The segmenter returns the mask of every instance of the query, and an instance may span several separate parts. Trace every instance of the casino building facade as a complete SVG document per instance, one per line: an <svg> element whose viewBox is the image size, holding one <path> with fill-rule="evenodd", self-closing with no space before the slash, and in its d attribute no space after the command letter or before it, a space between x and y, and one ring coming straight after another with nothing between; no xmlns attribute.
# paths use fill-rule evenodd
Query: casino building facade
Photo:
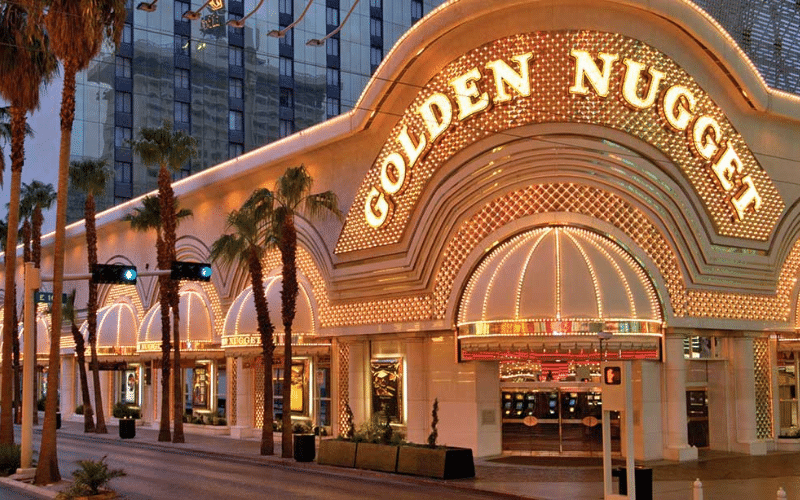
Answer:
<svg viewBox="0 0 800 500"><path fill-rule="evenodd" d="M599 454L602 398L601 360L632 360L635 458L692 460L700 447L757 454L798 446L798 361L800 357L797 274L800 269L799 97L769 88L748 59L719 24L692 3L672 0L637 1L461 0L444 3L407 32L385 58L353 111L175 183L180 203L195 215L179 227L178 258L206 262L212 242L225 231L225 213L238 208L255 187L270 186L287 167L304 164L315 178L315 189L336 191L347 218L298 222L300 291L295 339L292 401L276 396L276 413L289 408L296 419L338 434L348 405L358 425L380 410L415 443L427 439L433 400L439 400L439 442L473 448L477 456L518 454ZM240 270L215 264L211 283L181 283L181 319L187 411L224 432L242 437L256 433L263 420L259 388L263 379L249 280ZM140 407L143 423L158 424L157 281L141 277L136 286L103 286L101 331L105 400ZM122 219L139 201L135 199L98 216L101 262L135 264L141 270L155 267L154 236L134 233ZM62 414L80 404L73 350L64 341L61 392ZM68 227L67 273L86 272L81 223ZM278 255L267 258L267 294L276 326L280 279ZM619 450L619 420L611 419L612 439Z"/></svg>

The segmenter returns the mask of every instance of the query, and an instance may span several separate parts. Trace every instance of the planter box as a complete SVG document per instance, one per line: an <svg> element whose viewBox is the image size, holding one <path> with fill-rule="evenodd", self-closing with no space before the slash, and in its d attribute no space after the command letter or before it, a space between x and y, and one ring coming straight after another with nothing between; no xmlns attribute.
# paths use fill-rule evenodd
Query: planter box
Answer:
<svg viewBox="0 0 800 500"><path fill-rule="evenodd" d="M327 439L321 441L319 445L317 463L327 465L331 465L351 468L355 466L357 443L353 442L334 439Z"/></svg>
<svg viewBox="0 0 800 500"><path fill-rule="evenodd" d="M113 499L117 497L116 493L112 491L101 491L98 495L81 496L75 497L75 500L109 500Z"/></svg>
<svg viewBox="0 0 800 500"><path fill-rule="evenodd" d="M183 423L185 433L191 434L204 435L218 436L230 434L230 426L220 426L196 424Z"/></svg>
<svg viewBox="0 0 800 500"><path fill-rule="evenodd" d="M358 443L356 454L356 458L355 467L365 469L387 472L396 472L398 452L399 446L369 443Z"/></svg>
<svg viewBox="0 0 800 500"><path fill-rule="evenodd" d="M783 451L790 451L795 452L800 451L800 439L796 438L778 438L777 443L777 449Z"/></svg>
<svg viewBox="0 0 800 500"><path fill-rule="evenodd" d="M431 448L411 446L400 446L397 467L397 473L426 476L443 479L453 479L475 477L475 471L472 450L468 448Z"/></svg>

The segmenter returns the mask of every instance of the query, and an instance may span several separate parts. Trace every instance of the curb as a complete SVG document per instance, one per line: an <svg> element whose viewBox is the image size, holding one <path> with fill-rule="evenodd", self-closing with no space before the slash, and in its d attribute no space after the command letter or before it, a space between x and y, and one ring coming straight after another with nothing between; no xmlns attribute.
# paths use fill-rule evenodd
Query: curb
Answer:
<svg viewBox="0 0 800 500"><path fill-rule="evenodd" d="M0 484L6 485L14 489L20 490L40 496L44 498L54 499L58 494L58 492L44 487L35 486L31 484L6 477L0 478Z"/></svg>

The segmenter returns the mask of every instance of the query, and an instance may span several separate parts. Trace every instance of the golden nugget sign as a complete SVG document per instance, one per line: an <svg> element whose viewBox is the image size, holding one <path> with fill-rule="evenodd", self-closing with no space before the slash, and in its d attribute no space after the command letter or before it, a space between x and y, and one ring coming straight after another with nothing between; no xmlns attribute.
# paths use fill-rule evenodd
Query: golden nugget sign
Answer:
<svg viewBox="0 0 800 500"><path fill-rule="evenodd" d="M533 123L578 122L612 127L638 137L662 151L679 167L694 187L721 235L766 240L784 206L781 197L742 139L719 108L687 73L665 55L641 42L617 34L590 32L538 32L499 40L471 52L446 67L420 93L391 134L360 191L363 202L358 211L350 214L336 251L340 252L397 242L426 183L439 166L464 147L497 132Z"/></svg>

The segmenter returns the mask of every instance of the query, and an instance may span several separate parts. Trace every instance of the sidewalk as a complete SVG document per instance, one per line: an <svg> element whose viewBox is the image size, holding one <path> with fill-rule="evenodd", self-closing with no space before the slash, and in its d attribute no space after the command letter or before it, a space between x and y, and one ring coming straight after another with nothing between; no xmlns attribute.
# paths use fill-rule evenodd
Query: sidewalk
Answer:
<svg viewBox="0 0 800 500"><path fill-rule="evenodd" d="M321 474L370 478L395 483L412 482L445 484L455 489L490 491L496 498L551 500L561 499L580 500L602 500L602 467L599 459L579 459L536 457L499 457L495 459L475 459L476 478L445 481L360 470L325 466L280 458L280 435L276 434L275 449L279 456L264 457L259 454L259 439L238 440L223 436L210 436L186 433L186 444L157 443L157 428L137 427L135 439L120 440L117 426L110 426L107 435L84 434L82 422L64 422L58 434L72 434L88 440L112 440L140 447L192 450L220 456L306 471ZM760 457L718 452L701 452L700 461L688 463L657 461L639 464L653 469L654 498L660 500L688 500L692 498L692 482L699 477L703 483L705 500L730 499L775 500L778 487L783 486L789 499L800 498L800 453L773 453ZM64 485L53 485L43 488L25 485L10 479L0 479L0 484L25 489L51 499ZM40 427L33 431L38 438Z"/></svg>

